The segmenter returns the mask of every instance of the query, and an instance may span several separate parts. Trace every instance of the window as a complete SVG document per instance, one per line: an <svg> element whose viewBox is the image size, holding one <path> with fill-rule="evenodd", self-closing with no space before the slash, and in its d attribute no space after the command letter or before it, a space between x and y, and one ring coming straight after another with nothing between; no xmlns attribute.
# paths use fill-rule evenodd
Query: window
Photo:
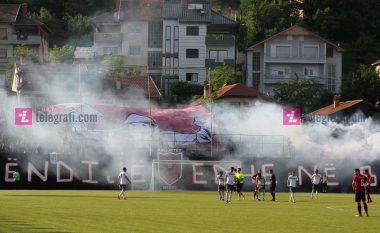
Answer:
<svg viewBox="0 0 380 233"><path fill-rule="evenodd" d="M307 76L314 77L318 76L318 69L315 67L304 67L304 76Z"/></svg>
<svg viewBox="0 0 380 233"><path fill-rule="evenodd" d="M291 57L291 45L272 45L271 48L271 57L275 57L282 58Z"/></svg>
<svg viewBox="0 0 380 233"><path fill-rule="evenodd" d="M165 75L170 75L171 63L171 59L169 58L165 58L165 65L164 63L165 69Z"/></svg>
<svg viewBox="0 0 380 233"><path fill-rule="evenodd" d="M198 82L198 73L186 73L186 81L191 82Z"/></svg>
<svg viewBox="0 0 380 233"><path fill-rule="evenodd" d="M252 68L254 72L255 71L260 71L260 52L253 52L252 60L253 64Z"/></svg>
<svg viewBox="0 0 380 233"><path fill-rule="evenodd" d="M148 66L151 68L159 68L161 67L162 59L162 53L160 52L149 52L148 55Z"/></svg>
<svg viewBox="0 0 380 233"><path fill-rule="evenodd" d="M0 58L7 58L7 49L5 48L0 48Z"/></svg>
<svg viewBox="0 0 380 233"><path fill-rule="evenodd" d="M8 39L7 34L7 28L0 28L0 40L7 40Z"/></svg>
<svg viewBox="0 0 380 233"><path fill-rule="evenodd" d="M336 90L336 65L334 64L328 64L327 69L327 82L328 90L332 92L335 92Z"/></svg>
<svg viewBox="0 0 380 233"><path fill-rule="evenodd" d="M179 59L177 58L173 58L173 64L174 70L174 74L177 75L179 74Z"/></svg>
<svg viewBox="0 0 380 233"><path fill-rule="evenodd" d="M271 70L271 74L274 76L288 77L290 76L290 72L291 72L289 67L272 67L270 68Z"/></svg>
<svg viewBox="0 0 380 233"><path fill-rule="evenodd" d="M226 50L210 50L209 53L209 59L215 59L216 62L224 62L226 58L227 60L228 58L228 51Z"/></svg>
<svg viewBox="0 0 380 233"><path fill-rule="evenodd" d="M165 29L165 51L166 53L170 53L171 51L171 26L166 26Z"/></svg>
<svg viewBox="0 0 380 233"><path fill-rule="evenodd" d="M253 73L252 76L253 78L252 82L252 86L258 90L259 89L260 81L260 73Z"/></svg>
<svg viewBox="0 0 380 233"><path fill-rule="evenodd" d="M187 26L186 29L186 35L189 36L199 36L199 27L197 26Z"/></svg>
<svg viewBox="0 0 380 233"><path fill-rule="evenodd" d="M129 49L129 55L133 56L137 56L141 54L141 47L139 46L130 46Z"/></svg>
<svg viewBox="0 0 380 233"><path fill-rule="evenodd" d="M0 70L0 86L6 86L6 71L4 70Z"/></svg>
<svg viewBox="0 0 380 233"><path fill-rule="evenodd" d="M132 34L140 34L142 31L141 25L137 23L134 23L130 25L129 32Z"/></svg>
<svg viewBox="0 0 380 233"><path fill-rule="evenodd" d="M333 57L333 48L331 47L327 47L326 50L326 57Z"/></svg>
<svg viewBox="0 0 380 233"><path fill-rule="evenodd" d="M186 58L199 58L199 50L197 49L186 49Z"/></svg>
<svg viewBox="0 0 380 233"><path fill-rule="evenodd" d="M178 53L179 51L179 28L178 26L174 26L174 53Z"/></svg>
<svg viewBox="0 0 380 233"><path fill-rule="evenodd" d="M317 45L304 45L303 50L303 57L306 58L319 58L319 46Z"/></svg>
<svg viewBox="0 0 380 233"><path fill-rule="evenodd" d="M163 34L162 36L163 31L162 20L161 22L151 21L148 25L148 44L149 48L162 48L162 42Z"/></svg>

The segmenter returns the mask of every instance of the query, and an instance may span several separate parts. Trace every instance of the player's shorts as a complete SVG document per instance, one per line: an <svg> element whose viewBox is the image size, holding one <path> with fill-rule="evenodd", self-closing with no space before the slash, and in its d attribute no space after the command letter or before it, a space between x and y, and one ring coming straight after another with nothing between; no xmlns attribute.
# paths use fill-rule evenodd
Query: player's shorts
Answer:
<svg viewBox="0 0 380 233"><path fill-rule="evenodd" d="M290 187L290 192L295 193L296 191L296 187Z"/></svg>
<svg viewBox="0 0 380 233"><path fill-rule="evenodd" d="M244 183L237 182L236 186L237 190L236 188L237 192L241 192L241 190L243 187Z"/></svg>
<svg viewBox="0 0 380 233"><path fill-rule="evenodd" d="M219 185L218 187L218 191L225 191L226 189L225 185Z"/></svg>
<svg viewBox="0 0 380 233"><path fill-rule="evenodd" d="M120 187L122 191L126 191L126 185L124 184L120 184Z"/></svg>
<svg viewBox="0 0 380 233"><path fill-rule="evenodd" d="M227 184L227 190L232 191L234 191L234 185Z"/></svg>
<svg viewBox="0 0 380 233"><path fill-rule="evenodd" d="M258 191L262 192L265 191L265 186L263 185L258 185L257 187Z"/></svg>
<svg viewBox="0 0 380 233"><path fill-rule="evenodd" d="M312 184L312 189L313 191L318 190L319 190L319 184Z"/></svg>
<svg viewBox="0 0 380 233"><path fill-rule="evenodd" d="M365 194L365 192L356 192L355 195L355 202L362 202L360 201L364 202L366 201Z"/></svg>
<svg viewBox="0 0 380 233"><path fill-rule="evenodd" d="M370 194L371 189L370 185L369 185L365 187L365 190L367 194Z"/></svg>
<svg viewBox="0 0 380 233"><path fill-rule="evenodd" d="M271 185L270 187L270 191L273 192L275 191L276 187L276 185Z"/></svg>

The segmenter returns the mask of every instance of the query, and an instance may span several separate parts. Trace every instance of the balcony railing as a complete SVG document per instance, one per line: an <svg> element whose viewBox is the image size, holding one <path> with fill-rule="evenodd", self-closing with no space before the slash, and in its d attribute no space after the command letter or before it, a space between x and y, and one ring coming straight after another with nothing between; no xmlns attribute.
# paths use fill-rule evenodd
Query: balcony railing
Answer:
<svg viewBox="0 0 380 233"><path fill-rule="evenodd" d="M231 67L231 68L235 67L235 60L233 59L224 59L224 61L223 62L219 62L214 59L206 59L205 62L205 66L209 68L213 68L219 66L227 65Z"/></svg>
<svg viewBox="0 0 380 233"><path fill-rule="evenodd" d="M12 34L14 35L9 36L7 40L0 40L0 44L16 44L33 45L38 45L42 43L42 41L41 36L37 35L33 35L23 36Z"/></svg>
<svg viewBox="0 0 380 233"><path fill-rule="evenodd" d="M216 35L218 36L213 35L209 35L207 36L206 37L205 42L207 46L234 46L235 44L235 37L231 35Z"/></svg>
<svg viewBox="0 0 380 233"><path fill-rule="evenodd" d="M299 56L279 57L273 57L268 54L267 54L264 59L264 62L272 62L279 63L277 62L286 63L326 63L326 58L324 57L324 53L323 55L315 56L316 57Z"/></svg>
<svg viewBox="0 0 380 233"><path fill-rule="evenodd" d="M288 76L282 76L266 74L264 81L265 84L277 84L287 80L294 79L294 77ZM318 84L321 84L326 85L327 83L327 77L325 76L299 76L298 79L305 80L310 80Z"/></svg>
<svg viewBox="0 0 380 233"><path fill-rule="evenodd" d="M122 41L122 34L120 33L95 33L94 36L94 40L95 44L97 42L114 43L121 43Z"/></svg>

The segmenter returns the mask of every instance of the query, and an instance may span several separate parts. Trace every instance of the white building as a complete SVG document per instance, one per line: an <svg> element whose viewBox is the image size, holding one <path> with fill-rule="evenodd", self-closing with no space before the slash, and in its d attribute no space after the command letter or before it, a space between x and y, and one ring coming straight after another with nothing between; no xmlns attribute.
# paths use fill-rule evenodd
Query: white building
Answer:
<svg viewBox="0 0 380 233"><path fill-rule="evenodd" d="M282 81L294 78L312 80L316 83L322 85L326 89L333 93L340 93L341 89L342 75L342 57L343 49L337 45L310 31L300 26L295 25L279 33L252 46L247 49L247 74L246 81L247 85L255 87L259 91L272 96L274 90Z"/></svg>

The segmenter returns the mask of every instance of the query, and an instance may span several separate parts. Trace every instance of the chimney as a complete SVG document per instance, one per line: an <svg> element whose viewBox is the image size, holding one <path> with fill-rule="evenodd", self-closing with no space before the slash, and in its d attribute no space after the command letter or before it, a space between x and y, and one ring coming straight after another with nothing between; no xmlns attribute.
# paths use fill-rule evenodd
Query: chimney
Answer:
<svg viewBox="0 0 380 233"><path fill-rule="evenodd" d="M121 0L115 0L115 6L116 10L119 10L121 4Z"/></svg>
<svg viewBox="0 0 380 233"><path fill-rule="evenodd" d="M25 16L27 16L28 10L28 4L26 3L22 3L20 9L20 13Z"/></svg>
<svg viewBox="0 0 380 233"><path fill-rule="evenodd" d="M184 6L188 5L188 0L181 0L181 5Z"/></svg>
<svg viewBox="0 0 380 233"><path fill-rule="evenodd" d="M337 108L338 107L340 102L340 98L339 95L335 95L333 101L333 108Z"/></svg>
<svg viewBox="0 0 380 233"><path fill-rule="evenodd" d="M211 85L206 81L205 80L204 87L204 98L206 98L210 97L212 88L211 89Z"/></svg>

